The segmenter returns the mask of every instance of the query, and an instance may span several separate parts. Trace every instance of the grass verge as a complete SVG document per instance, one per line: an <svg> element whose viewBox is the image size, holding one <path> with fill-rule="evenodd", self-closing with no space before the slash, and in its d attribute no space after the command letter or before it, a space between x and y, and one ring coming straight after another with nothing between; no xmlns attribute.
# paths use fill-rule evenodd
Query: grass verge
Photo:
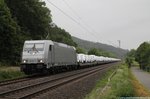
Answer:
<svg viewBox="0 0 150 99"><path fill-rule="evenodd" d="M91 92L92 93L90 93L84 98L87 99L102 99L98 97L100 97L100 93L103 88L104 88L108 81L108 79L112 73L116 70L116 68L112 68L114 69L111 69L105 73L101 79L99 80L94 88Z"/></svg>
<svg viewBox="0 0 150 99"><path fill-rule="evenodd" d="M131 76L130 71L127 66L128 65L123 64L122 63L116 71L116 73L111 79L109 83L108 80L108 79L112 73L112 71L107 72L105 77L104 77L98 82L96 86L93 90L89 95L87 95L85 99L115 99L119 97L133 97L134 95L134 88L132 84L130 74Z"/></svg>
<svg viewBox="0 0 150 99"><path fill-rule="evenodd" d="M17 78L25 76L25 75L22 71L21 73L17 67L0 67L0 81L4 81L5 80Z"/></svg>

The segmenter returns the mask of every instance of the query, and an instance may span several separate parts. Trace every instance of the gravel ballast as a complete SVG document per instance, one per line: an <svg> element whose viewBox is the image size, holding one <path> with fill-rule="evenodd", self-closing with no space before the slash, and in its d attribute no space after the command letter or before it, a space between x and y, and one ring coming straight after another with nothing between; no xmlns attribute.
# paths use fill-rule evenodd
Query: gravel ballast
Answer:
<svg viewBox="0 0 150 99"><path fill-rule="evenodd" d="M40 96L35 97L35 98L46 99L84 99L84 98L94 87L97 81L100 80L100 79L108 69L106 70L100 71L97 73L93 75L89 76L85 78L80 79L66 85L60 87L56 89L52 90L51 91ZM117 65L115 64L106 64L109 65Z"/></svg>

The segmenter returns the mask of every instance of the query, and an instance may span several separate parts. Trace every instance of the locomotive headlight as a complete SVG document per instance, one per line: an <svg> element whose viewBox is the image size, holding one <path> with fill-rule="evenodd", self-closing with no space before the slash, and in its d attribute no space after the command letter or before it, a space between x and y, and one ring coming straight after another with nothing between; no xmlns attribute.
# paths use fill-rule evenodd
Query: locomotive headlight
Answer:
<svg viewBox="0 0 150 99"><path fill-rule="evenodd" d="M43 63L43 60L41 59L38 61L41 63Z"/></svg>
<svg viewBox="0 0 150 99"><path fill-rule="evenodd" d="M27 61L28 60L23 60L23 63L26 63Z"/></svg>
<svg viewBox="0 0 150 99"><path fill-rule="evenodd" d="M44 60L40 60L41 64L43 61Z"/></svg>

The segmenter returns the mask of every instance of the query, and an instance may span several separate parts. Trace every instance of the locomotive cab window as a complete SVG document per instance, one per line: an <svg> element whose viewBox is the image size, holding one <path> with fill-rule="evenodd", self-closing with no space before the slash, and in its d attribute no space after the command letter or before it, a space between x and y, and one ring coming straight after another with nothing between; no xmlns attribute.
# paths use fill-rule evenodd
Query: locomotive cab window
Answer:
<svg viewBox="0 0 150 99"><path fill-rule="evenodd" d="M52 45L49 45L49 51L53 50L52 49Z"/></svg>
<svg viewBox="0 0 150 99"><path fill-rule="evenodd" d="M22 51L43 51L44 49L44 44L42 43L26 43L24 47L24 50Z"/></svg>

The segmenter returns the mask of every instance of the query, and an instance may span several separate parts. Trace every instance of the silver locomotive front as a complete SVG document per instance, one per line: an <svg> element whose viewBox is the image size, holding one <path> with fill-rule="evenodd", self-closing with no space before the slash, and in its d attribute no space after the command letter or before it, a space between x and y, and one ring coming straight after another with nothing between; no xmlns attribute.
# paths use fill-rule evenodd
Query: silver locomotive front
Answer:
<svg viewBox="0 0 150 99"><path fill-rule="evenodd" d="M45 47L45 42L43 41L25 41L22 54L21 70L22 71L26 73L26 74L37 73L35 72L40 72L44 69L45 69L46 66L45 63L44 53L45 55L44 51L45 49L44 45Z"/></svg>

